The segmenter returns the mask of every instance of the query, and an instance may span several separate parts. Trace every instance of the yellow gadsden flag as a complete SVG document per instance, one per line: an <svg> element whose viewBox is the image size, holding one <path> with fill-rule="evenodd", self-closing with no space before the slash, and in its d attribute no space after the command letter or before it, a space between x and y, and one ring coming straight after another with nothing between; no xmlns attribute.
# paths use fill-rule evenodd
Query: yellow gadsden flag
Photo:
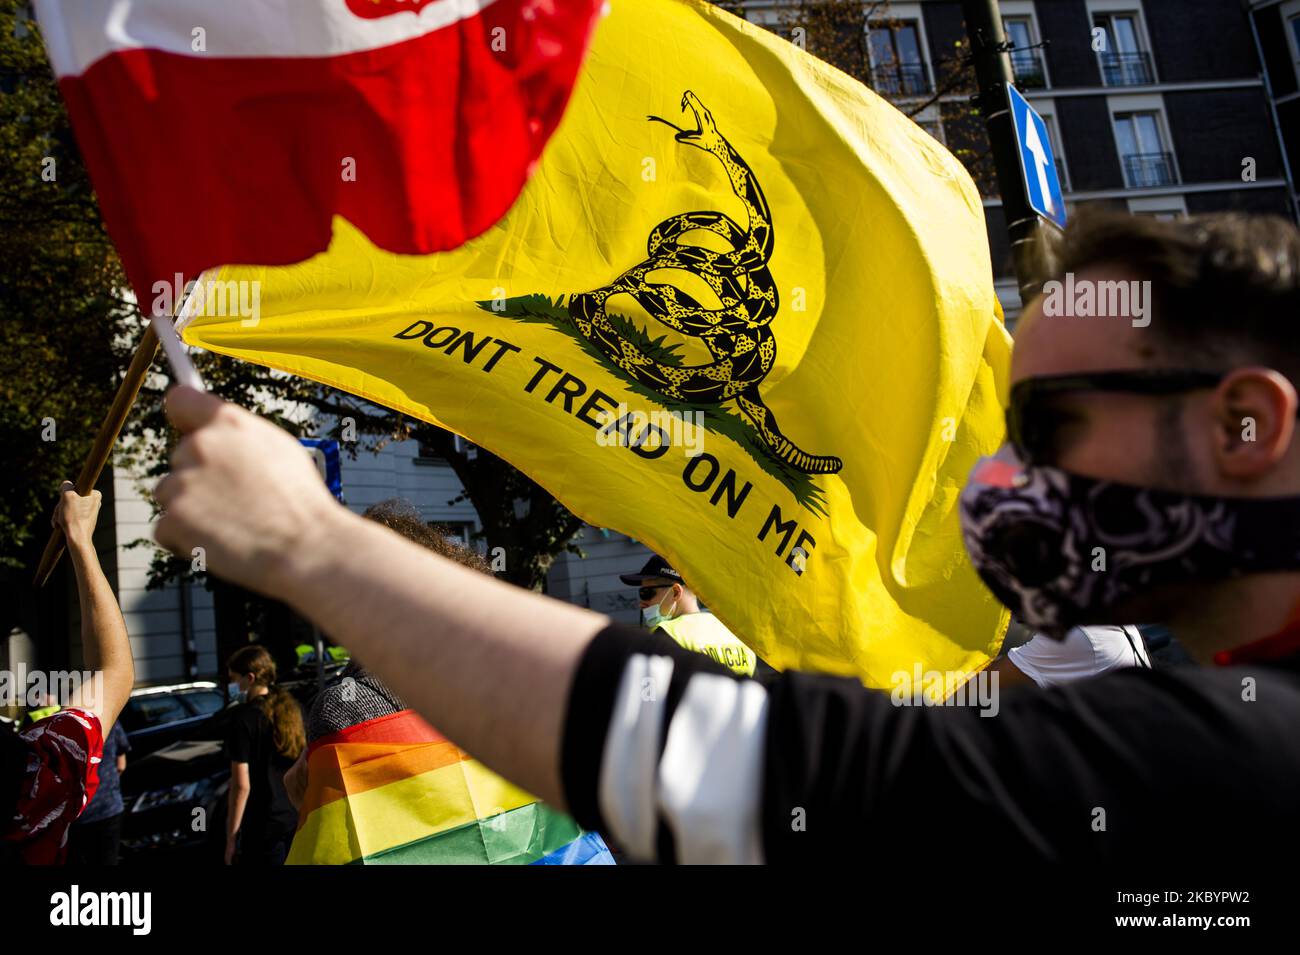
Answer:
<svg viewBox="0 0 1300 955"><path fill-rule="evenodd" d="M495 227L455 251L426 256L390 255L338 217L329 251L294 267L230 267L204 277L210 292L182 332L190 344L319 381L457 432L516 465L588 522L626 532L665 557L724 622L772 665L854 674L871 686L892 686L903 672L975 670L997 651L1007 617L967 562L959 532L956 501L970 467L1000 442L1009 339L998 317L980 196L961 164L919 127L859 83L759 28L695 0L616 0L597 32L565 117L516 204ZM230 282L260 283L260 314L251 319L228 308Z"/></svg>

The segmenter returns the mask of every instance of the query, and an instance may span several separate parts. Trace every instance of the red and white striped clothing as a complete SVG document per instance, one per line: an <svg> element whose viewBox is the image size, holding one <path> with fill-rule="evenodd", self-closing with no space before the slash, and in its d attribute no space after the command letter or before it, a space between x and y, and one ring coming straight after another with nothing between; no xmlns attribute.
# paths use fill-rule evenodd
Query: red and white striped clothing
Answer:
<svg viewBox="0 0 1300 955"><path fill-rule="evenodd" d="M2 837L16 844L21 858L26 864L61 864L66 858L68 829L93 796L98 785L98 766L102 756L103 736L100 720L95 714L83 709L68 708L39 721L18 736L28 749L26 770L21 782L14 814Z"/></svg>

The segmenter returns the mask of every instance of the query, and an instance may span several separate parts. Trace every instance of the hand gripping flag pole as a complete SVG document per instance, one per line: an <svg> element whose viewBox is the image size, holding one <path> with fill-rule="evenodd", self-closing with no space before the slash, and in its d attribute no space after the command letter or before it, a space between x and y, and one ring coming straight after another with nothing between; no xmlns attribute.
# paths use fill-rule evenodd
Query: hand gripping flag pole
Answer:
<svg viewBox="0 0 1300 955"><path fill-rule="evenodd" d="M100 426L91 449L75 482L77 495L87 496L97 483L161 344L177 383L204 390L205 386L179 338L172 315L155 311L137 346L131 362L105 418ZM65 549L66 542L62 531L56 527L52 531L41 558L34 580L35 587L43 586L56 566ZM183 318L191 306L191 296L187 296L178 314Z"/></svg>

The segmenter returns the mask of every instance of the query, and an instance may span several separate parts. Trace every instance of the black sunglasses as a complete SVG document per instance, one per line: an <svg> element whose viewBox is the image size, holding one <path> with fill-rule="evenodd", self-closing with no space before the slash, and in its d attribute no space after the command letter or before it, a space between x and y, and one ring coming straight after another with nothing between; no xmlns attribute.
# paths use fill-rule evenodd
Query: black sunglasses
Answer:
<svg viewBox="0 0 1300 955"><path fill-rule="evenodd" d="M1008 439L1024 463L1049 463L1055 450L1057 434L1065 418L1062 410L1053 406L1052 399L1060 395L1088 391L1156 395L1171 395L1218 386L1227 373L1176 369L1136 369L1031 378L1020 381L1012 387L1006 417Z"/></svg>
<svg viewBox="0 0 1300 955"><path fill-rule="evenodd" d="M657 593L672 585L665 584L654 587L643 587L639 588L638 593L640 600L644 601L648 601L653 599Z"/></svg>

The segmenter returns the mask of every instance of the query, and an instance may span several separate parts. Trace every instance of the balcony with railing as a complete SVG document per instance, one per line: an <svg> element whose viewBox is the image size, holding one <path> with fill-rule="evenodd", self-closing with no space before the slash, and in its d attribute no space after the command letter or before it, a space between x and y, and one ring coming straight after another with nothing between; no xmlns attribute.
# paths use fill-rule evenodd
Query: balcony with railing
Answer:
<svg viewBox="0 0 1300 955"><path fill-rule="evenodd" d="M1100 63L1104 84L1108 86L1136 86L1153 84L1155 80L1151 57L1148 52L1111 52L1099 54Z"/></svg>
<svg viewBox="0 0 1300 955"><path fill-rule="evenodd" d="M1054 160L1058 181L1060 182L1062 191L1067 192L1071 191L1067 174L1066 166L1061 158L1058 155Z"/></svg>
<svg viewBox="0 0 1300 955"><path fill-rule="evenodd" d="M1042 58L1036 50L1013 49L1009 53L1017 88L1026 89L1043 88L1047 86L1046 74Z"/></svg>
<svg viewBox="0 0 1300 955"><path fill-rule="evenodd" d="M873 67L871 71L873 88L884 97L897 96L907 97L928 95L932 89L927 71L923 63L913 64L891 64Z"/></svg>
<svg viewBox="0 0 1300 955"><path fill-rule="evenodd" d="M1155 152L1121 156L1126 181L1129 188L1147 188L1174 185L1178 183L1172 153L1166 152Z"/></svg>

